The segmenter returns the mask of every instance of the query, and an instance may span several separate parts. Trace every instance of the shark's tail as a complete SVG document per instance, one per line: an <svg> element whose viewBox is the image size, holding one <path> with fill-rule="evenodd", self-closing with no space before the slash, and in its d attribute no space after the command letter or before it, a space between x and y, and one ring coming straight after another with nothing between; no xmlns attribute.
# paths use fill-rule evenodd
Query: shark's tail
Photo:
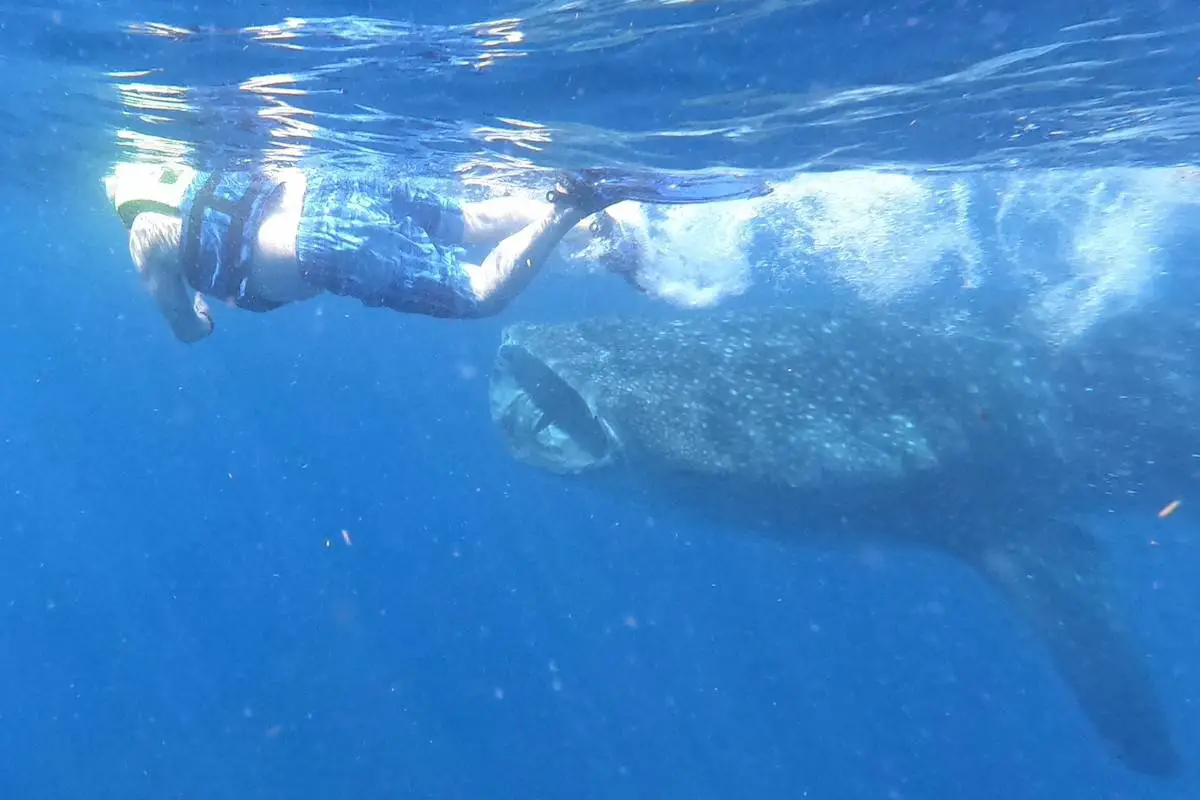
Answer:
<svg viewBox="0 0 1200 800"><path fill-rule="evenodd" d="M1113 599L1098 542L1087 532L1073 524L1056 521L1000 543L980 537L978 546L959 553L997 586L1048 647L1056 667L1074 693L1084 713L1130 768L1142 773L1166 777L1179 773L1181 761L1172 741L1165 713L1141 654L1113 608Z"/></svg>

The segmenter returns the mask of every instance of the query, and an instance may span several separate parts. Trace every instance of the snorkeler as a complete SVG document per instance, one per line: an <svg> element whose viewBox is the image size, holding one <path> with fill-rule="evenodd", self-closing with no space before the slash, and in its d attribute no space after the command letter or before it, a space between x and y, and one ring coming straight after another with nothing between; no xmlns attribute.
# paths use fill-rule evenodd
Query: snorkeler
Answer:
<svg viewBox="0 0 1200 800"><path fill-rule="evenodd" d="M204 296L250 311L264 312L326 292L359 299L364 305L438 317L473 318L497 314L531 282L561 239L584 219L625 198L618 192L598 192L582 181L562 180L545 202L512 196L462 204L399 181L287 169L273 173L219 172L204 173L179 165L119 164L104 181L107 194L129 232L129 253L149 292L177 338L190 344L210 334L214 326ZM492 248L479 265L459 261L458 252L470 245Z"/></svg>

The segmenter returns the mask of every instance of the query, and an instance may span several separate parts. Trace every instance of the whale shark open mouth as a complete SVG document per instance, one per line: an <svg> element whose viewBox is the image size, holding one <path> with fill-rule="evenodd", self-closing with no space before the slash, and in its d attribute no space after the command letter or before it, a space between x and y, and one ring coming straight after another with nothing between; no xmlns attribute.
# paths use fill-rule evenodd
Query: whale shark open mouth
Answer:
<svg viewBox="0 0 1200 800"><path fill-rule="evenodd" d="M575 474L605 466L610 463L617 449L616 435L597 413L581 391L565 376L523 344L506 341L498 351L493 370L490 399L493 418L515 458L533 466L560 474Z"/></svg>

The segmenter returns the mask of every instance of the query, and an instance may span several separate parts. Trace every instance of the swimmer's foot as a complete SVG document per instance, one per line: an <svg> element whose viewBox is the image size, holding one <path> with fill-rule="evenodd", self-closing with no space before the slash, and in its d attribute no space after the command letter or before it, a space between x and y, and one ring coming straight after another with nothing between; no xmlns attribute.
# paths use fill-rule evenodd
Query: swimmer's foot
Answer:
<svg viewBox="0 0 1200 800"><path fill-rule="evenodd" d="M564 172L559 175L554 189L549 192L547 199L557 207L575 210L586 216L597 213L610 206L627 198L619 186L604 186L602 181L588 170L573 172Z"/></svg>

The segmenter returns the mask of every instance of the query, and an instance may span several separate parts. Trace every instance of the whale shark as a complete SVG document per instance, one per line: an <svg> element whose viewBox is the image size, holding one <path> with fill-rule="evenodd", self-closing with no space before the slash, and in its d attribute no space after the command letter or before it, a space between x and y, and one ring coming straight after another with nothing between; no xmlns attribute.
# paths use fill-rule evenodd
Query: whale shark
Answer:
<svg viewBox="0 0 1200 800"><path fill-rule="evenodd" d="M1073 430L1074 397L1064 387L1054 351L1016 338L918 324L898 314L871 310L822 311L774 308L733 313L697 312L678 320L595 319L559 324L514 323L503 330L488 385L492 418L513 458L542 471L620 486L739 531L833 547L898 546L936 550L970 565L994 587L1047 649L1060 676L1099 735L1125 764L1137 772L1166 777L1182 768L1162 704L1136 639L1119 612L1101 543L1072 517L1071 490L1092 468L1089 440Z"/></svg>

